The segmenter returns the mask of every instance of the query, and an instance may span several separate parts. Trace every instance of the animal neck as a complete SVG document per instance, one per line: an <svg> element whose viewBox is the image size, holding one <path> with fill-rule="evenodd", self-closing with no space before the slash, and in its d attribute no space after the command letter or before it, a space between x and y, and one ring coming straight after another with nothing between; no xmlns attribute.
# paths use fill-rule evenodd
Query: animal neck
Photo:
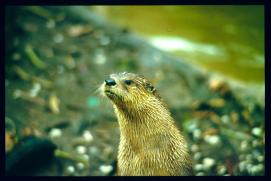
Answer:
<svg viewBox="0 0 271 181"><path fill-rule="evenodd" d="M168 128L172 124L174 124L171 116L169 111L168 110L161 101L160 101L153 99L151 100L146 100L126 109L125 108L123 109L114 105L114 109L117 116L120 127L120 132L122 136L130 137L132 135L136 136L137 138L146 136L156 134Z"/></svg>

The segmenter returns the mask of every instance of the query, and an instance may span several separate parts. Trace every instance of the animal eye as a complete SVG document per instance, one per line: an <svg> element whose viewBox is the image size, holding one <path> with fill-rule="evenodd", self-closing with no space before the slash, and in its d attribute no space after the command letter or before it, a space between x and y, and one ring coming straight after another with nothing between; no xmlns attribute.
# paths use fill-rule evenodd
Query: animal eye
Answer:
<svg viewBox="0 0 271 181"><path fill-rule="evenodd" d="M129 85L134 81L130 80L126 80L124 81L126 85Z"/></svg>

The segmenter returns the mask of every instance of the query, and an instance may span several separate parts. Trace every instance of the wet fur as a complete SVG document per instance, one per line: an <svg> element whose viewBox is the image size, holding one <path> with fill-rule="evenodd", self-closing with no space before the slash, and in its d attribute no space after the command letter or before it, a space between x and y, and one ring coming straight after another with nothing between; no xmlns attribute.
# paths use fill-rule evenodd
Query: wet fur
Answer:
<svg viewBox="0 0 271 181"><path fill-rule="evenodd" d="M108 97L112 102L120 127L120 143L118 153L118 167L117 175L123 176L134 175L186 175L192 175L192 163L185 140L177 128L173 119L171 116L169 111L154 87L147 79L139 75L131 73L122 73L118 74L112 74L110 77L116 81L116 86L106 86L104 83L101 87L102 94ZM130 85L125 85L124 80L131 80L134 82Z"/></svg>

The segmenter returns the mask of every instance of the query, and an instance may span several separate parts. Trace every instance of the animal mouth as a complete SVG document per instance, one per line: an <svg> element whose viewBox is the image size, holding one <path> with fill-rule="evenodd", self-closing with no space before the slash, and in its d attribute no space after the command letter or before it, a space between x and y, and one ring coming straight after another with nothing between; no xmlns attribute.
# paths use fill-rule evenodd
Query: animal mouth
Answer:
<svg viewBox="0 0 271 181"><path fill-rule="evenodd" d="M105 90L105 94L109 96L116 96L116 94L109 90Z"/></svg>

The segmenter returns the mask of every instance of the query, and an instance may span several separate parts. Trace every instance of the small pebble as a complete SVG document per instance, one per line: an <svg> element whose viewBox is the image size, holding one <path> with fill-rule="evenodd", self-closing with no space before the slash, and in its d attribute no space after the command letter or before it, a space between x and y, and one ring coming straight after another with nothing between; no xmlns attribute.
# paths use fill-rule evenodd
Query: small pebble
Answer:
<svg viewBox="0 0 271 181"><path fill-rule="evenodd" d="M193 137L195 140L199 140L197 139L201 138L201 130L199 129L195 129L193 132Z"/></svg>
<svg viewBox="0 0 271 181"><path fill-rule="evenodd" d="M77 146L76 149L79 154L85 154L86 152L86 147L81 145L79 146Z"/></svg>
<svg viewBox="0 0 271 181"><path fill-rule="evenodd" d="M257 166L252 166L250 169L250 173L253 175L257 174L259 171Z"/></svg>
<svg viewBox="0 0 271 181"><path fill-rule="evenodd" d="M205 175L204 172L200 172L196 173L196 176L204 176Z"/></svg>
<svg viewBox="0 0 271 181"><path fill-rule="evenodd" d="M65 71L64 66L60 65L58 65L57 68L57 73L60 74L61 74Z"/></svg>
<svg viewBox="0 0 271 181"><path fill-rule="evenodd" d="M260 172L264 171L265 166L262 164L258 164L257 166L257 170Z"/></svg>
<svg viewBox="0 0 271 181"><path fill-rule="evenodd" d="M202 156L203 155L199 152L197 152L194 154L194 158L195 160L199 160Z"/></svg>
<svg viewBox="0 0 271 181"><path fill-rule="evenodd" d="M104 53L97 53L94 58L95 63L99 65L105 64L106 60L106 55L105 57Z"/></svg>
<svg viewBox="0 0 271 181"><path fill-rule="evenodd" d="M100 44L104 46L108 45L110 42L110 38L106 36L102 36L100 40Z"/></svg>
<svg viewBox="0 0 271 181"><path fill-rule="evenodd" d="M73 174L75 171L75 170L74 166L69 166L67 167L67 171L69 174Z"/></svg>
<svg viewBox="0 0 271 181"><path fill-rule="evenodd" d="M264 156L260 155L255 158L260 162L263 162L264 160Z"/></svg>
<svg viewBox="0 0 271 181"><path fill-rule="evenodd" d="M57 128L55 128L51 129L51 131L49 132L49 136L52 138L56 138L62 136L62 132L61 129Z"/></svg>
<svg viewBox="0 0 271 181"><path fill-rule="evenodd" d="M62 43L64 40L64 38L62 34L56 34L53 39L55 43Z"/></svg>
<svg viewBox="0 0 271 181"><path fill-rule="evenodd" d="M107 174L113 170L113 167L110 165L101 165L99 168L102 173Z"/></svg>
<svg viewBox="0 0 271 181"><path fill-rule="evenodd" d="M89 159L89 155L85 154L83 154L82 157L85 161L88 161Z"/></svg>
<svg viewBox="0 0 271 181"><path fill-rule="evenodd" d="M46 27L49 29L51 29L55 27L55 21L53 19L49 19L46 23Z"/></svg>
<svg viewBox="0 0 271 181"><path fill-rule="evenodd" d="M199 149L198 145L194 144L191 146L191 151L193 152L197 152Z"/></svg>
<svg viewBox="0 0 271 181"><path fill-rule="evenodd" d="M252 152L252 157L255 158L260 155L262 154L257 150L255 148Z"/></svg>
<svg viewBox="0 0 271 181"><path fill-rule="evenodd" d="M211 158L204 158L203 160L203 164L205 169L208 169L215 165L215 160Z"/></svg>
<svg viewBox="0 0 271 181"><path fill-rule="evenodd" d="M197 171L205 169L204 168L203 164L196 164L194 167L194 169Z"/></svg>
<svg viewBox="0 0 271 181"><path fill-rule="evenodd" d="M197 123L194 122L188 125L188 130L190 133L194 131L197 127Z"/></svg>
<svg viewBox="0 0 271 181"><path fill-rule="evenodd" d="M217 90L221 85L222 84L220 80L216 79L211 79L209 82L209 89L215 91L213 90Z"/></svg>
<svg viewBox="0 0 271 181"><path fill-rule="evenodd" d="M252 146L255 147L256 147L260 146L260 142L257 140L253 140L252 142Z"/></svg>
<svg viewBox="0 0 271 181"><path fill-rule="evenodd" d="M216 135L211 135L213 136L207 135L208 136L204 137L204 140L208 143L212 145L215 145L219 143L220 141L220 137Z"/></svg>
<svg viewBox="0 0 271 181"><path fill-rule="evenodd" d="M83 170L85 167L86 166L82 163L80 162L76 164L76 165L78 169L79 170Z"/></svg>
<svg viewBox="0 0 271 181"><path fill-rule="evenodd" d="M228 124L230 121L230 119L228 115L224 115L221 117L221 121L225 124Z"/></svg>
<svg viewBox="0 0 271 181"><path fill-rule="evenodd" d="M248 142L246 141L242 141L240 145L240 149L243 151L247 150L248 146Z"/></svg>
<svg viewBox="0 0 271 181"><path fill-rule="evenodd" d="M113 153L113 148L109 146L105 147L103 150L103 154L104 152L105 156L108 156Z"/></svg>
<svg viewBox="0 0 271 181"><path fill-rule="evenodd" d="M16 99L20 97L21 97L22 93L22 91L18 89L16 89L15 91L14 89L13 95L14 99Z"/></svg>
<svg viewBox="0 0 271 181"><path fill-rule="evenodd" d="M252 132L252 134L256 136L260 136L262 133L262 129L257 127L253 128L251 132Z"/></svg>
<svg viewBox="0 0 271 181"><path fill-rule="evenodd" d="M99 153L99 151L97 147L91 146L93 147L89 147L89 153L93 155L98 155Z"/></svg>
<svg viewBox="0 0 271 181"><path fill-rule="evenodd" d="M242 172L245 171L247 162L245 161L241 161L238 166L239 166L239 170Z"/></svg>
<svg viewBox="0 0 271 181"><path fill-rule="evenodd" d="M41 89L41 85L38 83L34 83L33 87L30 91L30 96L32 97L36 97L39 92Z"/></svg>
<svg viewBox="0 0 271 181"><path fill-rule="evenodd" d="M93 141L93 137L90 131L86 130L85 132L84 130L83 137L87 142L89 142Z"/></svg>
<svg viewBox="0 0 271 181"><path fill-rule="evenodd" d="M219 175L221 175L225 174L227 170L225 166L223 165L220 166L216 169L219 171L217 171Z"/></svg>

